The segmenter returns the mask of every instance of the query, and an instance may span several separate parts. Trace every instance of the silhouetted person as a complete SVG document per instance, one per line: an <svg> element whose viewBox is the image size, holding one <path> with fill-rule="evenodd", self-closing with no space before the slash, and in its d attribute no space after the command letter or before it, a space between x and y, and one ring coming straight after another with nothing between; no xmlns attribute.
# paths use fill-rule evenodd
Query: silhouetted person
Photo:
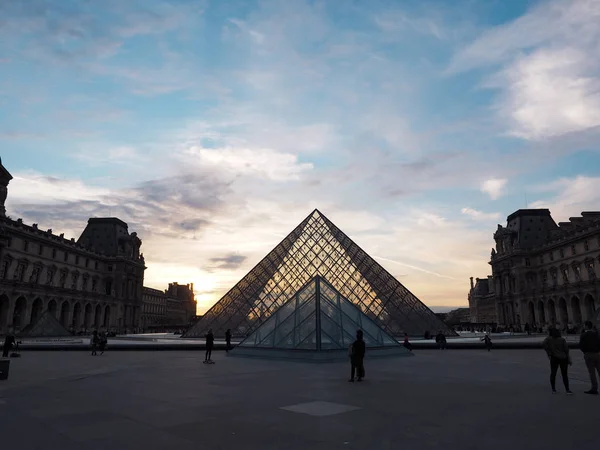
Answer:
<svg viewBox="0 0 600 450"><path fill-rule="evenodd" d="M446 349L447 345L447 343L445 335L440 331L439 331L435 339L439 349L444 350Z"/></svg>
<svg viewBox="0 0 600 450"><path fill-rule="evenodd" d="M99 349L101 353L100 352L101 356L105 351L107 342L107 337L105 332L103 331L101 331L99 337Z"/></svg>
<svg viewBox="0 0 600 450"><path fill-rule="evenodd" d="M598 381L596 375L597 372L600 377L600 336L591 321L585 321L585 328L580 338L579 348L583 352L586 365L589 373L592 388L584 393L598 396Z"/></svg>
<svg viewBox="0 0 600 450"><path fill-rule="evenodd" d="M524 331L528 334L526 335L531 335L531 329L529 323L526 323L524 329Z"/></svg>
<svg viewBox="0 0 600 450"><path fill-rule="evenodd" d="M212 330L213 329L209 329L208 333L206 336L206 347L205 362L207 362L211 361L212 349L213 349L214 341L214 336Z"/></svg>
<svg viewBox="0 0 600 450"><path fill-rule="evenodd" d="M92 334L91 343L91 351L92 349L91 355L93 356L97 355L97 350L99 342L99 338L98 333L95 329Z"/></svg>
<svg viewBox="0 0 600 450"><path fill-rule="evenodd" d="M492 345L492 341L490 335L486 333L482 339L480 340L484 341L485 348L486 348L488 352L491 351Z"/></svg>
<svg viewBox="0 0 600 450"><path fill-rule="evenodd" d="M407 333L405 333L404 336L404 341L403 346L408 350L412 352L412 345L409 341L409 337Z"/></svg>
<svg viewBox="0 0 600 450"><path fill-rule="evenodd" d="M1 355L5 358L9 356L9 353L12 347L16 340L14 335L10 330L5 337L4 343L3 346L3 355Z"/></svg>
<svg viewBox="0 0 600 450"><path fill-rule="evenodd" d="M231 338L232 336L231 331L232 330L228 329L225 334L226 344L226 352L230 352L229 351L231 348Z"/></svg>
<svg viewBox="0 0 600 450"><path fill-rule="evenodd" d="M361 329L356 332L356 339L351 346L350 350L351 370L351 376L349 380L350 382L354 382L355 372L357 376L357 381L361 382L364 375L364 358L366 350L366 346L363 337L363 333Z"/></svg>
<svg viewBox="0 0 600 450"><path fill-rule="evenodd" d="M556 394L556 375L559 367L560 369L564 386L568 395L573 395L569 388L568 371L568 366L572 363L570 358L568 345L565 339L561 337L561 334L559 330L555 328L551 328L549 331L549 336L543 341L543 347L547 354L550 361L551 370L550 381L553 393Z"/></svg>

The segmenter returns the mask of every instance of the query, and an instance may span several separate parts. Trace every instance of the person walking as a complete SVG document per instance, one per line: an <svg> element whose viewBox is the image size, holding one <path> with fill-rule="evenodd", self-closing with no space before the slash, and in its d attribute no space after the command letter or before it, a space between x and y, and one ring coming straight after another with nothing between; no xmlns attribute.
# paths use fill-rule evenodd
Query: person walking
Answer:
<svg viewBox="0 0 600 450"><path fill-rule="evenodd" d="M438 344L438 348L441 350L445 350L447 346L447 341L445 336L442 332L440 330L436 336L436 343Z"/></svg>
<svg viewBox="0 0 600 450"><path fill-rule="evenodd" d="M584 330L580 337L579 347L584 356L584 360L589 373L592 388L584 393L594 395L598 395L598 381L596 375L597 372L600 377L600 336L598 332L594 327L592 321L586 321Z"/></svg>
<svg viewBox="0 0 600 450"><path fill-rule="evenodd" d="M91 350L92 350L91 354L92 356L96 356L97 354L97 350L99 342L99 338L98 333L95 329L92 334L91 342Z"/></svg>
<svg viewBox="0 0 600 450"><path fill-rule="evenodd" d="M554 327L549 330L549 336L545 338L542 345L547 354L550 361L551 372L550 377L550 381L553 394L556 394L556 377L558 369L560 368L563 383L565 387L567 395L572 395L569 385L568 372L568 366L572 364L572 362L570 358L568 345L566 341L561 335L560 331Z"/></svg>
<svg viewBox="0 0 600 450"><path fill-rule="evenodd" d="M209 329L208 333L206 336L206 349L205 358L204 362L207 363L212 362L211 358L212 354L212 351L214 343L214 336L212 330L213 329Z"/></svg>
<svg viewBox="0 0 600 450"><path fill-rule="evenodd" d="M482 339L480 340L484 341L485 348L486 348L488 352L491 351L492 345L491 337L486 333Z"/></svg>
<svg viewBox="0 0 600 450"><path fill-rule="evenodd" d="M231 348L231 338L232 336L230 328L229 330L228 328L225 334L226 344L226 352L228 353Z"/></svg>
<svg viewBox="0 0 600 450"><path fill-rule="evenodd" d="M99 346L100 354L103 355L105 351L107 342L107 336L105 332L103 331L101 331L99 337Z"/></svg>
<svg viewBox="0 0 600 450"><path fill-rule="evenodd" d="M404 336L404 341L403 345L408 351L412 352L412 345L409 341L409 337L407 333L405 333Z"/></svg>
<svg viewBox="0 0 600 450"><path fill-rule="evenodd" d="M350 348L351 372L351 376L348 382L354 382L355 374L357 375L357 381L361 382L364 377L365 373L364 368L364 358L366 350L366 345L363 339L363 334L362 330L357 330L356 335L356 339L353 343Z"/></svg>
<svg viewBox="0 0 600 450"><path fill-rule="evenodd" d="M3 352L2 356L5 358L9 357L10 351L16 340L14 335L12 331L9 331L5 337L4 343L3 346Z"/></svg>

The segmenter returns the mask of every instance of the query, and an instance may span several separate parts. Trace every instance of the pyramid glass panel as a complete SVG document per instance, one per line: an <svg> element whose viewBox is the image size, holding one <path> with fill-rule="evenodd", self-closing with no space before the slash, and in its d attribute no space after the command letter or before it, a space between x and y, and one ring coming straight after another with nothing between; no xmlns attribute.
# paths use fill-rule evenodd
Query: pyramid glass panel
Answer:
<svg viewBox="0 0 600 450"><path fill-rule="evenodd" d="M354 324L360 325L360 314L364 314L388 335L399 336L405 333L422 336L425 331L436 332L441 331L447 335L456 334L397 280L316 209L208 311L184 336L189 337L203 337L210 327L218 337L230 328L233 335L239 338L247 337L277 314L280 308L295 297L300 304L293 307L299 312L298 307L316 296L310 289L316 289L313 279L320 276L333 291L340 294L355 307L339 304L342 310ZM286 339L290 347L301 344L295 336L287 337L278 333L277 338ZM338 305L326 286L322 294L334 307ZM289 320L281 316L281 322L289 325ZM297 322L291 325L290 331L297 326ZM310 290L303 290L305 286Z"/></svg>

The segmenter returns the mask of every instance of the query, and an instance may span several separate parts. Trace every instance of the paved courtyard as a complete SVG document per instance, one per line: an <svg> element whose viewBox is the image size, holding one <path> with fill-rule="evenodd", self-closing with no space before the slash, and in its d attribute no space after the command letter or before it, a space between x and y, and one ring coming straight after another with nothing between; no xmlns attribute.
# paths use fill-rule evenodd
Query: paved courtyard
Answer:
<svg viewBox="0 0 600 450"><path fill-rule="evenodd" d="M559 395L552 396L548 385L547 359L541 350L500 350L489 353L475 350L418 352L415 357L368 361L366 382L347 383L349 368L346 364L313 365L226 357L221 351L215 355L215 365L203 365L201 351L115 352L94 358L83 352L24 352L21 359L12 359L10 380L0 382L0 440L2 448L67 450L74 449L181 449L372 449L543 449L586 448L599 444L600 398L582 394L588 387L587 374L578 351L574 351L575 366L571 369L574 397L566 397L561 386Z"/></svg>

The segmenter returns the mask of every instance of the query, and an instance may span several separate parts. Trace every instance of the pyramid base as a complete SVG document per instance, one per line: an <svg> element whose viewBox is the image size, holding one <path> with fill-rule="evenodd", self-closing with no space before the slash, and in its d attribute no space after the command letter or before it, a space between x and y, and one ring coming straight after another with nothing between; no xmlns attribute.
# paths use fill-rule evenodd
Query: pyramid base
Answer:
<svg viewBox="0 0 600 450"><path fill-rule="evenodd" d="M286 361L321 363L345 361L349 360L348 352L346 349L317 351L307 350L293 350L262 348L252 348L236 347L226 355L233 357L240 357ZM392 347L388 348L368 348L365 359L371 359L408 356L414 355L403 347Z"/></svg>

